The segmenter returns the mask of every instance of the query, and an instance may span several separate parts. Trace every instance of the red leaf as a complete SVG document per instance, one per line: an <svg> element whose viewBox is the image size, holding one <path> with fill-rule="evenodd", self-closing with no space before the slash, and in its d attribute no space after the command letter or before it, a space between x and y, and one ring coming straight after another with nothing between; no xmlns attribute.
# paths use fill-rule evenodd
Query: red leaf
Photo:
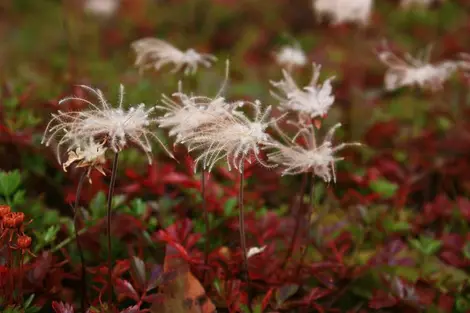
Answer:
<svg viewBox="0 0 470 313"><path fill-rule="evenodd" d="M74 309L73 309L72 305L66 303L53 301L52 303L52 307L55 312L56 313L74 313Z"/></svg>
<svg viewBox="0 0 470 313"><path fill-rule="evenodd" d="M389 138L394 138L398 132L399 128L396 121L390 121L388 122L381 122L377 123L370 128L365 135L365 143L370 146L376 146L385 145L389 144Z"/></svg>
<svg viewBox="0 0 470 313"><path fill-rule="evenodd" d="M164 299L165 301L165 296L162 294L150 294L152 295L147 295L142 298L142 300L148 303L152 303L150 304L157 303L163 303Z"/></svg>
<svg viewBox="0 0 470 313"><path fill-rule="evenodd" d="M270 288L264 297L262 301L262 310L263 312L266 308L268 304L270 299L272 296L274 289L272 288Z"/></svg>
<svg viewBox="0 0 470 313"><path fill-rule="evenodd" d="M387 293L381 290L379 290L375 292L373 297L372 298L369 302L369 307L374 309L378 309L387 308L395 306L398 302L398 300L394 297Z"/></svg>
<svg viewBox="0 0 470 313"><path fill-rule="evenodd" d="M454 297L444 294L439 295L438 306L442 311L444 313L448 313L452 312L453 306L455 301Z"/></svg>
<svg viewBox="0 0 470 313"><path fill-rule="evenodd" d="M140 311L140 307L138 305L134 305L134 306L129 307L119 313L139 313Z"/></svg>
<svg viewBox="0 0 470 313"><path fill-rule="evenodd" d="M118 297L122 299L123 298L130 298L136 301L139 301L139 295L130 282L126 280L118 279L115 282L114 290Z"/></svg>

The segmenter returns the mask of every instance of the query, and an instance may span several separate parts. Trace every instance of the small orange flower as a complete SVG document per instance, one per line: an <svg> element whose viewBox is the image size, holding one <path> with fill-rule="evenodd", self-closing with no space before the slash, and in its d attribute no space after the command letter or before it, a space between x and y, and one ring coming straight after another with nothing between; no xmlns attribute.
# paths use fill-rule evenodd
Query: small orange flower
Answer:
<svg viewBox="0 0 470 313"><path fill-rule="evenodd" d="M29 248L31 245L32 241L31 237L30 237L26 235L19 235L17 239L17 244L18 248L24 250L29 249Z"/></svg>
<svg viewBox="0 0 470 313"><path fill-rule="evenodd" d="M24 235L18 235L17 239L16 240L16 246L12 246L11 248L13 249L17 249L21 250L21 254L24 255L25 253L29 253L31 256L36 257L30 250L29 248L30 248L32 241L31 237L28 236L23 234Z"/></svg>
<svg viewBox="0 0 470 313"><path fill-rule="evenodd" d="M4 225L3 220L4 216L8 214L11 210L10 206L6 205L0 205L0 230L2 230L4 228L3 223Z"/></svg>
<svg viewBox="0 0 470 313"><path fill-rule="evenodd" d="M21 227L23 225L24 219L25 216L23 212L11 212L7 214L6 214L3 219L3 224L5 228L13 229L17 229Z"/></svg>
<svg viewBox="0 0 470 313"><path fill-rule="evenodd" d="M11 209L10 206L6 205L0 205L0 221L6 214L10 213Z"/></svg>

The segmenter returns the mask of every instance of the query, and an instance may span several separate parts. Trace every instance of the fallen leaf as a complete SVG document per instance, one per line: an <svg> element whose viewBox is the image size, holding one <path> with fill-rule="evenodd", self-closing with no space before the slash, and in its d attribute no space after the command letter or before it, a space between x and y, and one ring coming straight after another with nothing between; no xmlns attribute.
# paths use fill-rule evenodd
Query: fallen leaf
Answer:
<svg viewBox="0 0 470 313"><path fill-rule="evenodd" d="M164 272L176 271L176 278L163 287L163 293L165 297L163 303L157 302L151 307L151 312L156 313L213 313L217 311L212 301L208 298L203 287L195 276L191 272L187 263L178 256L178 250L167 244L164 265Z"/></svg>

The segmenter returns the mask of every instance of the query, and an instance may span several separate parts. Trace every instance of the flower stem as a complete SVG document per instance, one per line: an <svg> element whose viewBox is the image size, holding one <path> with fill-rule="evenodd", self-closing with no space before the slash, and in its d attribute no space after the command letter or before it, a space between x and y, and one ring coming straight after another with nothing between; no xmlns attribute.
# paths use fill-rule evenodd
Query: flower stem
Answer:
<svg viewBox="0 0 470 313"><path fill-rule="evenodd" d="M311 187L309 201L307 213L307 224L305 230L305 236L307 244L306 245L302 253L299 265L297 272L297 276L299 275L301 270L303 267L306 255L307 255L309 240L309 230L311 217L314 207L314 200L315 180L313 175L311 178Z"/></svg>
<svg viewBox="0 0 470 313"><path fill-rule="evenodd" d="M300 223L302 218L302 214L303 210L302 207L303 198L305 191L307 183L308 174L303 174L302 179L300 190L298 196L295 197L291 212L296 212L294 230L291 241L289 245L288 251L286 257L283 262L283 268L285 268L289 259L291 258L295 245L298 236L298 232L300 228Z"/></svg>
<svg viewBox="0 0 470 313"><path fill-rule="evenodd" d="M65 239L56 246L50 250L53 254L54 253L62 249L63 248L75 239L75 235L74 237L69 237ZM82 228L81 230L77 232L77 236L78 234L79 236L87 232L89 228Z"/></svg>
<svg viewBox="0 0 470 313"><path fill-rule="evenodd" d="M240 240L241 248L243 256L243 271L246 276L246 280L249 281L248 261L247 257L246 240L245 230L244 215L244 195L243 191L244 179L244 165L242 164L240 168L240 172L239 195L239 226Z"/></svg>
<svg viewBox="0 0 470 313"><path fill-rule="evenodd" d="M203 277L205 283L207 278L207 276L206 278L208 262L209 254L209 243L210 227L209 218L206 201L206 197L205 178L206 173L205 169L203 169L201 179L201 189L202 205L204 213L204 218L206 229L206 238L205 242L204 259L204 268Z"/></svg>
<svg viewBox="0 0 470 313"><path fill-rule="evenodd" d="M107 239L108 261L108 308L112 308L113 293L112 278L113 262L112 258L111 241L111 218L112 200L114 192L114 187L115 185L118 162L119 152L116 152L114 155L111 178L110 184L108 192L107 207Z"/></svg>
<svg viewBox="0 0 470 313"><path fill-rule="evenodd" d="M8 271L7 284L8 293L7 298L7 305L10 301L14 301L14 289L15 289L13 277L14 273L13 260L13 256L12 249L8 244L7 248L8 254L7 259L8 257L7 267Z"/></svg>
<svg viewBox="0 0 470 313"><path fill-rule="evenodd" d="M86 170L81 175L78 183L75 197L75 201L73 209L73 214L74 234L78 253L80 258L81 266L81 285L82 289L81 302L81 311L84 313L86 312L86 306L88 302L87 297L87 292L86 271L86 267L83 250L79 238L79 227L78 223L79 209L79 202L82 189L86 176Z"/></svg>

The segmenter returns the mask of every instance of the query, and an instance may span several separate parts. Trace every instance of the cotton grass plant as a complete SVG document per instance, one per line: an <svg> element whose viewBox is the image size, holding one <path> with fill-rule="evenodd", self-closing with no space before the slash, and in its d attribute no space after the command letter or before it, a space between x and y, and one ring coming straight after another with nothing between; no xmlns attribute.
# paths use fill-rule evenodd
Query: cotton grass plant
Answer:
<svg viewBox="0 0 470 313"><path fill-rule="evenodd" d="M316 120L325 117L335 98L332 92L331 77L319 84L321 66L314 64L312 79L306 87L299 88L290 74L283 69L283 80L271 83L276 90L271 92L278 101L283 114L277 118L272 118L272 105L263 106L260 101L228 101L223 95L228 82L229 64L227 60L224 81L216 95L212 97L184 93L180 81L178 91L169 96L163 95L159 105L147 107L143 104L124 106L124 86L120 86L117 106L111 105L100 90L85 86L80 86L97 98L97 103L75 96L62 99L60 104L70 101L80 101L88 105L88 109L79 111L59 111L53 114L44 134L43 142L46 146L56 141L58 159L65 171L72 164L85 169L83 177L90 177L91 170L97 170L104 174L105 155L108 150L114 153L111 178L108 194L107 210L109 306L112 300L112 285L111 276L112 264L110 230L112 201L120 151L132 145L138 147L147 155L148 163L152 163L152 141L157 141L171 157L172 155L155 134L155 127L167 129L170 137L175 137L174 145L183 144L194 157L194 169L202 168L202 197L207 236L210 230L207 208L205 204L205 173L210 173L218 163L224 161L229 170L235 169L239 174L239 230L244 272L249 280L248 258L252 253L247 252L244 218L244 164L255 162L266 168L280 167L283 175L306 173L319 177L326 182L335 181L335 162L342 160L336 153L357 143L344 143L334 146L331 140L339 123L329 131L321 144L317 145L315 130L320 127ZM150 49L144 50L141 42L137 63L141 65L153 55L156 69L171 61L170 55L173 48L165 43L153 41L155 45L167 48L165 53ZM298 132L291 140L279 126L279 121L290 114L295 116L295 121L287 121L297 127ZM177 69L186 65L193 70L198 61L194 63L173 59ZM269 127L275 129L284 143L273 138L268 132ZM209 249L206 242L205 255L205 265L207 266ZM69 154L67 160L62 161L62 149ZM153 116L157 111L164 112L163 116ZM304 143L296 143L297 138L302 138ZM269 150L266 160L263 150ZM309 213L314 205L311 200ZM314 185L312 177L312 195ZM82 187L81 179L78 190Z"/></svg>
<svg viewBox="0 0 470 313"><path fill-rule="evenodd" d="M264 111L259 101L243 103L244 105L252 108L255 114L253 119L248 118L243 112L236 109L228 110L224 111L219 117L213 119L211 123L197 129L181 139L181 142L186 144L190 152L196 152L199 154L195 160L196 168L200 161L204 170L211 172L214 166L221 160L225 160L229 170L235 168L239 173L240 180L239 193L239 213L240 241L242 253L244 261L244 272L249 280L248 264L244 218L244 199L243 195L244 175L244 162L249 162L256 161L263 166L269 168L276 167L263 161L260 155L262 145L266 144L272 139L266 131L269 126L277 122L271 118L270 114L272 109L269 105Z"/></svg>
<svg viewBox="0 0 470 313"><path fill-rule="evenodd" d="M81 87L88 91L97 98L98 104L86 99L74 96L62 99L58 104L63 104L69 101L82 101L90 107L86 110L54 113L46 128L42 141L47 147L54 140L58 140L57 147L57 157L61 164L61 147L65 146L69 156L68 160L63 164L65 170L71 163L79 161L79 166L88 167L87 172L103 163L103 159L106 149L114 151L111 179L108 193L107 206L107 234L108 256L108 299L110 306L112 302L112 280L111 275L113 264L111 252L111 211L118 164L119 153L124 149L133 144L143 150L147 157L149 163L151 163L152 139L156 140L172 158L173 156L158 137L154 133L154 127L157 123L157 119L152 117L156 107L147 108L143 103L125 108L124 103L124 86L120 85L117 106L112 106L104 96L101 90L82 85ZM77 209L75 206L74 219L77 213ZM79 199L79 192L77 192L76 198ZM77 191L81 189L81 181Z"/></svg>
<svg viewBox="0 0 470 313"><path fill-rule="evenodd" d="M200 53L193 49L182 51L165 41L155 38L143 38L133 42L131 46L137 56L134 64L141 72L151 67L157 71L167 64L173 64L174 68L170 71L174 74L184 68L184 74L187 75L196 73L199 65L209 68L217 59L214 55L202 53Z"/></svg>
<svg viewBox="0 0 470 313"><path fill-rule="evenodd" d="M182 82L178 82L178 91L172 94L172 98L162 94L161 105L156 106L157 110L164 112L164 115L157 119L160 128L168 129L168 133L170 137L175 137L174 145L183 144L183 139L200 129L212 124L214 120L224 115L226 111L237 106L239 104L227 102L222 95L228 83L230 62L227 60L224 80L219 90L215 96L210 97L183 93ZM203 167L201 175L201 194L207 237L210 233L210 228L209 217L206 205L205 189L206 185L206 177L207 171ZM206 267L208 263L209 249L208 241L206 241L204 260ZM194 164L194 171L197 172L197 164Z"/></svg>
<svg viewBox="0 0 470 313"><path fill-rule="evenodd" d="M269 141L270 137L266 132L267 127L276 121L267 121L270 119L271 107L267 107L263 112L260 101L250 102L238 101L230 102L221 96L228 81L229 65L227 60L225 79L219 91L215 97L196 96L183 93L180 87L178 92L172 95L181 101L176 102L165 96L162 101L164 105L158 108L167 112L159 121L160 127L169 129L169 135L176 137L175 144L183 144L187 147L189 152L196 154L194 167L195 171L201 164L204 178L206 172L210 173L218 162L224 158L229 169L235 168L240 174L239 206L240 238L241 246L244 257L244 269L247 274L246 242L244 226L243 195L244 162L254 160L266 167L272 167L260 158L260 145ZM249 106L255 112L253 121L238 109ZM207 218L206 223L207 231L209 227ZM205 184L203 179L202 183L203 189ZM206 248L206 263L208 252ZM207 216L207 211L205 207L205 216Z"/></svg>
<svg viewBox="0 0 470 313"><path fill-rule="evenodd" d="M321 127L321 119L325 117L335 100L331 83L334 77L327 78L323 83L319 83L321 66L314 63L312 78L307 86L300 88L289 73L282 69L283 79L278 82L271 81L271 85L277 90L271 90L271 95L278 100L280 109L289 113L294 119L289 119L286 123L294 126L297 130L296 134L291 140L276 122L274 125L283 142L273 140L264 145L266 149L271 150L267 155L270 162L280 167L282 175L291 175L304 174L305 183L309 174L311 177L310 201L307 212L309 221L313 207L313 196L315 185L314 177L319 177L327 183L336 182L335 163L343 159L335 154L348 146L357 146L359 143L344 143L334 146L332 140L334 134L341 124L337 124L328 131L322 143L318 146L315 131ZM285 261L284 266L292 253L300 224L301 211L298 210L294 232ZM299 198L303 196L305 186L303 182ZM300 145L295 141L300 138L303 141ZM306 252L303 252L302 261Z"/></svg>
<svg viewBox="0 0 470 313"><path fill-rule="evenodd" d="M391 91L406 86L416 86L422 89L434 91L442 89L443 85L456 71L459 67L459 63L454 61L447 60L435 63L430 63L432 46L430 45L421 51L414 57L407 53L401 58L392 52L384 41L384 50L377 52L378 59L388 67L384 77L385 90Z"/></svg>
<svg viewBox="0 0 470 313"><path fill-rule="evenodd" d="M303 88L299 88L290 73L282 69L283 79L277 82L271 81L271 85L275 88L271 91L271 95L279 101L279 106L281 110L294 113L302 118L308 118L313 119L319 117L324 117L334 102L335 98L332 92L332 82L334 77L327 78L323 83L319 83L319 79L321 70L321 65L313 64L313 70L312 77L308 85L304 86Z"/></svg>

